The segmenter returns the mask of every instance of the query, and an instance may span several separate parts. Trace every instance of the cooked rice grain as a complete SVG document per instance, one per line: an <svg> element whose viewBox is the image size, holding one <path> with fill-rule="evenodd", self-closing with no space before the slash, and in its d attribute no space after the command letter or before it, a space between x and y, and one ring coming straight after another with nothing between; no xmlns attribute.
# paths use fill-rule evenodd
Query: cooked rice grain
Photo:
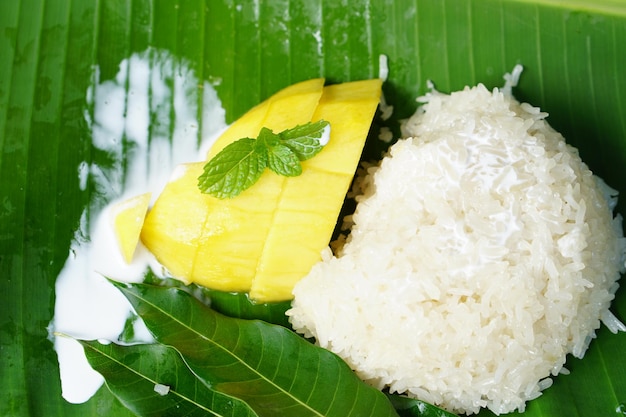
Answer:
<svg viewBox="0 0 626 417"><path fill-rule="evenodd" d="M459 413L476 413L484 406L499 414L524 409L526 401L539 396L563 367L568 353L582 357L602 318L611 319L612 329L621 329L608 310L624 265L625 244L620 217L611 215L616 193L594 176L572 148L545 121L546 114L527 104L519 104L506 89L490 91L481 85L448 95L432 91L423 98L425 104L403 127L408 138L395 143L377 168L369 168L352 222L352 232L338 256L329 252L294 289L295 300L288 314L294 328L345 359L362 378L377 387L413 396Z"/></svg>

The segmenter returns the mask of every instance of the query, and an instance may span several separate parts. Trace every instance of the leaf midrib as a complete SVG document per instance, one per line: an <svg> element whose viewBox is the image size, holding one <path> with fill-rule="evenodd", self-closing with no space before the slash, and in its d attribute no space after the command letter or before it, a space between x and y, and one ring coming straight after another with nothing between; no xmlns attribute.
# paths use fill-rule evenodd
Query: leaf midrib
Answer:
<svg viewBox="0 0 626 417"><path fill-rule="evenodd" d="M159 384L159 382L154 380L134 369L121 362L114 357L88 343L82 345L89 348L93 351L101 355L117 365L121 367L126 369L139 377L155 385ZM223 417L223 415L219 414L177 391L175 388L173 389L170 388L169 393L173 393L180 398L201 409L208 412L217 417Z"/></svg>
<svg viewBox="0 0 626 417"><path fill-rule="evenodd" d="M161 307L140 296L134 292L130 291L126 288L122 288L125 293L131 295L146 304L162 314L168 317L182 327L195 334L201 338L212 344L233 358L239 363L249 370L254 374L258 375L260 379L272 386L277 390L293 400L295 402L311 412L316 416L325 417L316 410L293 395L288 391L281 387L244 361L224 346L209 338L198 331L161 308Z"/></svg>

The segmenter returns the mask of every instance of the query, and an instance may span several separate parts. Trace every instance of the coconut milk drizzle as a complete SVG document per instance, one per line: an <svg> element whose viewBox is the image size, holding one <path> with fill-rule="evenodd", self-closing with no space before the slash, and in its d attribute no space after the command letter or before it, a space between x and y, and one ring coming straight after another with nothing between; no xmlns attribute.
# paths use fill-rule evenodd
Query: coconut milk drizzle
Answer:
<svg viewBox="0 0 626 417"><path fill-rule="evenodd" d="M175 166L181 163L202 160L213 139L226 127L223 108L212 85L205 81L200 88L194 72L186 63L164 51L150 49L122 61L115 79L100 81L98 68L94 68L94 82L86 94L88 110L84 116L91 128L93 147L112 156L115 162L108 167L88 161L82 162L77 169L81 190L86 190L89 184L94 184L96 190L83 214L66 262L57 280L54 318L50 325L51 336L58 356L63 397L71 403L84 403L101 387L104 378L89 366L81 346L73 338L89 340L117 341L125 326L134 314L127 300L104 277L127 282L140 282L149 267L157 274L165 272L150 253L140 243L131 266L124 262L117 246L111 225L110 207L116 202L151 190L154 199L165 185ZM153 340L141 320L134 321L134 342ZM198 121L199 105L202 117Z"/></svg>

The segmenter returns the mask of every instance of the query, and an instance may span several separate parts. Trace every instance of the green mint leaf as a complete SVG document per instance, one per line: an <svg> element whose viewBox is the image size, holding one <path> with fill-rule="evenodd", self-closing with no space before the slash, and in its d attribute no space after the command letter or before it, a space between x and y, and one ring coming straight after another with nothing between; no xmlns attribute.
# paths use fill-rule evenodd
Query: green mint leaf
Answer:
<svg viewBox="0 0 626 417"><path fill-rule="evenodd" d="M303 161L311 158L319 153L324 147L320 144L319 140L310 138L299 138L285 141L284 146L288 147L295 155L300 161Z"/></svg>
<svg viewBox="0 0 626 417"><path fill-rule="evenodd" d="M324 134L325 129L329 128L329 122L320 119L319 121L296 126L295 128L285 130L279 134L283 144L291 149L301 161L306 160L311 158L321 151L323 147L321 140Z"/></svg>
<svg viewBox="0 0 626 417"><path fill-rule="evenodd" d="M324 120L320 120L316 122L311 122L301 125L299 125L293 128L284 130L279 134L282 140L287 140L304 138L308 137L318 139L320 139L326 127L329 126L329 122Z"/></svg>
<svg viewBox="0 0 626 417"><path fill-rule="evenodd" d="M321 120L316 122L299 125L276 134L270 129L263 127L260 131L257 139L247 138L240 139L228 145L204 166L204 173L198 177L198 186L201 192L223 199L235 197L255 183L262 174L267 166L277 174L289 177L298 176L303 172L300 162L311 158L321 151L323 146L322 141L329 125L327 121Z"/></svg>
<svg viewBox="0 0 626 417"><path fill-rule="evenodd" d="M268 161L267 150L258 144L255 139L243 138L228 145L222 150L204 166L204 172L199 178L198 186L202 192L222 199L235 197L255 183L259 178L267 166Z"/></svg>
<svg viewBox="0 0 626 417"><path fill-rule="evenodd" d="M289 177L293 176L297 176L301 174L302 170L298 156L287 146L282 143L280 136L269 129L264 127L260 132L257 140L260 146L262 146L266 149L268 157L268 167L277 174Z"/></svg>
<svg viewBox="0 0 626 417"><path fill-rule="evenodd" d="M282 144L278 144L268 149L268 167L277 174L289 177L297 176L302 173L302 168L298 156L288 147Z"/></svg>
<svg viewBox="0 0 626 417"><path fill-rule="evenodd" d="M258 146L262 146L267 149L275 146L280 144L280 137L277 133L276 135L270 128L262 127L257 138L258 142Z"/></svg>

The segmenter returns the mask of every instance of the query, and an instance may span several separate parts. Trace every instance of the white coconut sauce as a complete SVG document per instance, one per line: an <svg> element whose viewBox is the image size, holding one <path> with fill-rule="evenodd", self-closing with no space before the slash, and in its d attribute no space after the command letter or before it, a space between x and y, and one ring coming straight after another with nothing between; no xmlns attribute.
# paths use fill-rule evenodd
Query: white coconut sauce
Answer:
<svg viewBox="0 0 626 417"><path fill-rule="evenodd" d="M87 92L87 107L93 106L93 112L86 111L85 117L91 129L94 148L108 153L116 162L111 166L102 166L85 161L77 169L80 189L85 190L91 181L98 192L92 194L90 205L83 214L66 262L56 282L55 312L50 328L59 362L63 398L72 403L84 403L101 387L104 378L90 367L80 344L73 339L117 341L127 322L133 315L130 305L123 295L106 280L105 276L119 281L140 282L149 267L158 275L163 269L140 243L131 266L124 262L113 233L109 210L114 203L145 192L152 192L153 200L160 192L177 164L202 160L213 139L226 127L224 111L213 87L205 81L199 89L200 82L186 63L166 52L150 49L121 62L116 79L100 82L98 68L94 72L94 82ZM134 340L138 342L153 340L141 320L134 322ZM198 120L198 103L202 103L202 120ZM124 149L128 150L123 164Z"/></svg>

